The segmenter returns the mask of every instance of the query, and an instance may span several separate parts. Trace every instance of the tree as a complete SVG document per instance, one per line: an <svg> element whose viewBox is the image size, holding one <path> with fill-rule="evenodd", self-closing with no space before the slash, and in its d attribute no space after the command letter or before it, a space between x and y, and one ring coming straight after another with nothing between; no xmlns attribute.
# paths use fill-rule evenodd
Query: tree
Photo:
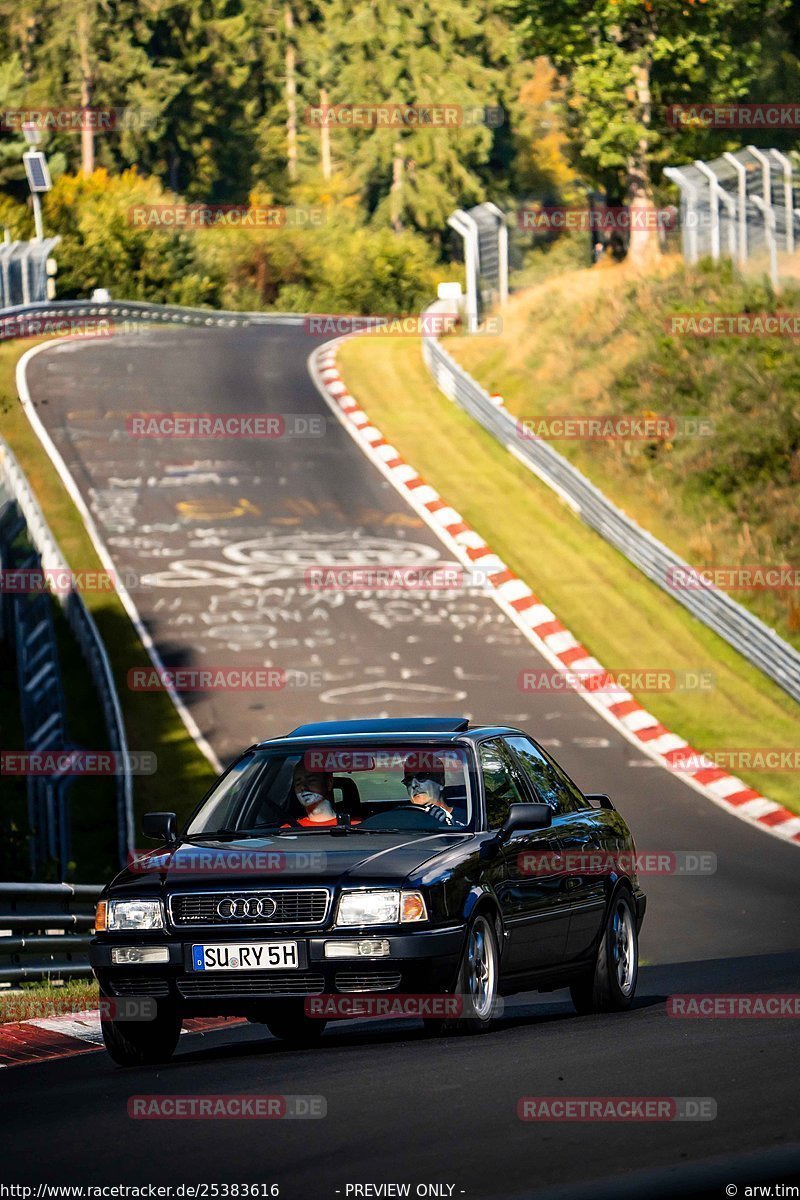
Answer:
<svg viewBox="0 0 800 1200"><path fill-rule="evenodd" d="M570 120L578 162L597 182L625 192L632 208L630 256L641 260L655 248L655 234L650 222L638 220L636 213L652 206L656 174L664 162L699 157L700 145L685 131L667 125L665 118L666 107L694 100L728 102L745 96L762 65L764 31L787 10L791 0L520 0L516 14L527 19L529 46L548 55L567 77Z"/></svg>
<svg viewBox="0 0 800 1200"><path fill-rule="evenodd" d="M456 125L389 125L351 129L332 123L330 130L332 157L347 163L350 173L358 180L365 203L374 220L398 230L407 226L439 232L455 207L481 200L484 189L481 169L490 160L493 132L482 120L483 106L497 106L503 86L503 72L513 52L507 29L491 0L360 0L321 0L322 19L312 46L305 45L304 61L314 67L304 71L303 97L308 107L318 106L324 89L331 105L379 106L448 105L464 113L466 120Z"/></svg>

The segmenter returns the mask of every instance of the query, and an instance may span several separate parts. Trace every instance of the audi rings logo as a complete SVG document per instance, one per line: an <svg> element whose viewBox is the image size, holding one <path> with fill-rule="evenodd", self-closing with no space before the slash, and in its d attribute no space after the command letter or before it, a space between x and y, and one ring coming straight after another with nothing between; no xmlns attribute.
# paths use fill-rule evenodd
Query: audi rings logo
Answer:
<svg viewBox="0 0 800 1200"><path fill-rule="evenodd" d="M249 897L239 896L237 897L226 897L217 904L216 909L217 915L223 920L255 918L269 918L273 916L278 908L274 899L268 896L255 896Z"/></svg>

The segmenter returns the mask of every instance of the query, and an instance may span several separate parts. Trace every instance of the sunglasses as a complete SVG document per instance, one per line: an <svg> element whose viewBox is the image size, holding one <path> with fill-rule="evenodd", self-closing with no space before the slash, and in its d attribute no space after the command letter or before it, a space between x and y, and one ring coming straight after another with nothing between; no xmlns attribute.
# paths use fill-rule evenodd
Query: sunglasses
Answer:
<svg viewBox="0 0 800 1200"><path fill-rule="evenodd" d="M421 771L411 775L405 775L403 778L403 785L407 787L415 781L419 782L434 781L438 783L442 783L442 777L434 772Z"/></svg>

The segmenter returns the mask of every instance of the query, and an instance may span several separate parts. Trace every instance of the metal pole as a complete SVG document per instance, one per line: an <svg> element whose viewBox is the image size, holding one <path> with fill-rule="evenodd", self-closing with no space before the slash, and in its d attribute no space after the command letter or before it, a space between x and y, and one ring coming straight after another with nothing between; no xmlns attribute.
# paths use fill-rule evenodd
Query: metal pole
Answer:
<svg viewBox="0 0 800 1200"><path fill-rule="evenodd" d="M711 220L710 236L711 240L711 254L714 261L718 261L720 256L720 222L719 215L718 178L710 167L704 162L700 160L695 160L694 166L709 180L709 200Z"/></svg>
<svg viewBox="0 0 800 1200"><path fill-rule="evenodd" d="M794 249L794 230L793 197L792 168L790 160L782 152L772 148L771 153L783 169L784 177L784 197L786 250L791 253Z"/></svg>
<svg viewBox="0 0 800 1200"><path fill-rule="evenodd" d="M770 277L774 288L777 289L779 284L777 262L777 248L775 232L775 215L771 206L767 206L761 198L754 196L753 201L757 208L761 211L764 218L766 240L770 257Z"/></svg>
<svg viewBox="0 0 800 1200"><path fill-rule="evenodd" d="M718 194L720 199L725 203L728 216L728 252L732 260L736 258L736 200L720 185Z"/></svg>
<svg viewBox="0 0 800 1200"><path fill-rule="evenodd" d="M746 169L743 163L733 154L729 152L724 152L723 157L736 169L738 180L738 255L741 266L747 261L748 254L747 237L747 194Z"/></svg>
<svg viewBox="0 0 800 1200"><path fill-rule="evenodd" d="M761 150L749 144L746 149L760 164L762 168L762 183L763 199L767 207L771 207L771 172L769 160Z"/></svg>
<svg viewBox="0 0 800 1200"><path fill-rule="evenodd" d="M471 333L477 325L477 262L473 240L473 231L463 218L467 215L460 209L448 219L448 225L461 235L464 242L466 285L466 303L468 326Z"/></svg>
<svg viewBox="0 0 800 1200"><path fill-rule="evenodd" d="M480 288L480 259L479 228L475 219L467 211L459 210L458 215L468 230L470 246L470 259L472 266L472 276L474 280L474 321L468 332L475 332L479 322L479 309L481 297Z"/></svg>
<svg viewBox="0 0 800 1200"><path fill-rule="evenodd" d="M685 218L682 222L682 235L685 260L691 265L696 263L698 258L697 227L695 206L697 191L696 187L679 168L668 167L664 169L664 174L678 184L681 191L682 213L683 217L684 201L685 196Z"/></svg>
<svg viewBox="0 0 800 1200"><path fill-rule="evenodd" d="M35 241L43 241L43 228L41 208L41 203L38 193L32 192L31 194L32 198L35 227Z"/></svg>

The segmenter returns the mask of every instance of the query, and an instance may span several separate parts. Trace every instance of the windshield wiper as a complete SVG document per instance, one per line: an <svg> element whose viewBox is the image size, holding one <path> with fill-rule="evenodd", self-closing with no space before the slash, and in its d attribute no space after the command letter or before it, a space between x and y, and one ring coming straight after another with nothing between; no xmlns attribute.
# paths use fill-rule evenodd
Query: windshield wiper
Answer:
<svg viewBox="0 0 800 1200"><path fill-rule="evenodd" d="M235 839L248 837L273 836L279 832L278 826L261 830L237 830L225 828L219 830L197 833L193 835L186 835L186 841Z"/></svg>

